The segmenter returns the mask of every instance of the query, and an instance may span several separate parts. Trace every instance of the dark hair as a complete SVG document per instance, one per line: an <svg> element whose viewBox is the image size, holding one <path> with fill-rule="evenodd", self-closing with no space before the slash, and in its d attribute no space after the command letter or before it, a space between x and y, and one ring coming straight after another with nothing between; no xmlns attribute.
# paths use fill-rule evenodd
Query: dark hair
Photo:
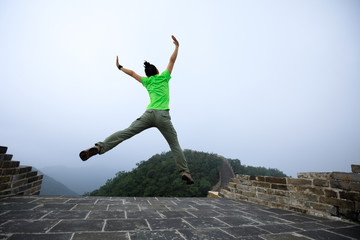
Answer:
<svg viewBox="0 0 360 240"><path fill-rule="evenodd" d="M145 72L148 77L153 76L157 74L158 74L158 70L157 69L154 65L149 63L149 62L146 61L144 62Z"/></svg>

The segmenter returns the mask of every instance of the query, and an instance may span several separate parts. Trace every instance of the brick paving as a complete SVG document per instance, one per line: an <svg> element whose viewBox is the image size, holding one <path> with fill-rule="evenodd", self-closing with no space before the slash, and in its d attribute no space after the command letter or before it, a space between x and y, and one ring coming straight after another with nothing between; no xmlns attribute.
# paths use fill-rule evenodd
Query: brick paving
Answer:
<svg viewBox="0 0 360 240"><path fill-rule="evenodd" d="M360 224L325 219L283 210L227 199L201 198L139 198L117 197L72 197L50 196L23 196L21 197L9 197L0 199L0 239L13 240L92 240L99 239L103 240L164 239L250 239L256 240L309 239L360 239Z"/></svg>

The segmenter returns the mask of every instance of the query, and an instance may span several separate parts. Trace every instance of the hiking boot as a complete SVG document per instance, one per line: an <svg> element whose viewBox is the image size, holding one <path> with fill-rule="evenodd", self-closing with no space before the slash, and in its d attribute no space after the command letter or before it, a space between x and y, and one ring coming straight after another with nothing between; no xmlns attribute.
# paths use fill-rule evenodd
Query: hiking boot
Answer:
<svg viewBox="0 0 360 240"><path fill-rule="evenodd" d="M194 183L193 179L192 179L190 174L184 171L182 173L182 180L186 181L186 184L194 184Z"/></svg>
<svg viewBox="0 0 360 240"><path fill-rule="evenodd" d="M85 161L89 159L91 157L97 154L99 154L100 150L100 147L99 146L95 146L93 147L92 147L88 149L81 152L80 153L79 155L82 160Z"/></svg>

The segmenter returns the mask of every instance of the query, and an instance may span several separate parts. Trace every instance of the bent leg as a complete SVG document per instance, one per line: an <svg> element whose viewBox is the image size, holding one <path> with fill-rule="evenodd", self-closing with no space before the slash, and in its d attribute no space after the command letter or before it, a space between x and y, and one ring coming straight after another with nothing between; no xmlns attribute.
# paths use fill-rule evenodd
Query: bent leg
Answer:
<svg viewBox="0 0 360 240"><path fill-rule="evenodd" d="M180 172L184 171L190 173L187 163L186 159L178 141L177 134L172 124L170 116L168 111L159 111L160 116L157 116L156 126L160 131L165 138L169 145L173 154L177 169Z"/></svg>
<svg viewBox="0 0 360 240"><path fill-rule="evenodd" d="M113 134L108 137L102 142L99 142L95 144L100 147L100 151L99 154L102 154L110 150L125 140L130 138L148 128L153 127L153 125L151 119L152 112L146 111L141 117L137 119L127 128L123 130L117 132Z"/></svg>

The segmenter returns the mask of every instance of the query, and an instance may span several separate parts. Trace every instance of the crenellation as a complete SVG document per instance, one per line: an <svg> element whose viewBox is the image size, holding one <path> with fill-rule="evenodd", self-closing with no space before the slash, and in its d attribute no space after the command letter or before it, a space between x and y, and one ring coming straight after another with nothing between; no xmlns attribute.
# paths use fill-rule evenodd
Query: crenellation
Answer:
<svg viewBox="0 0 360 240"><path fill-rule="evenodd" d="M237 174L235 179L237 192L234 191L230 193L225 189L220 193L226 198L230 198L238 200L243 200L268 206L280 208L320 216L331 218L338 217L345 218L354 221L359 221L360 217L360 175L357 171L357 167L352 167L353 173L330 172L318 173L314 172L306 173L299 173L297 179L291 178L283 178L256 176L241 175Z"/></svg>

